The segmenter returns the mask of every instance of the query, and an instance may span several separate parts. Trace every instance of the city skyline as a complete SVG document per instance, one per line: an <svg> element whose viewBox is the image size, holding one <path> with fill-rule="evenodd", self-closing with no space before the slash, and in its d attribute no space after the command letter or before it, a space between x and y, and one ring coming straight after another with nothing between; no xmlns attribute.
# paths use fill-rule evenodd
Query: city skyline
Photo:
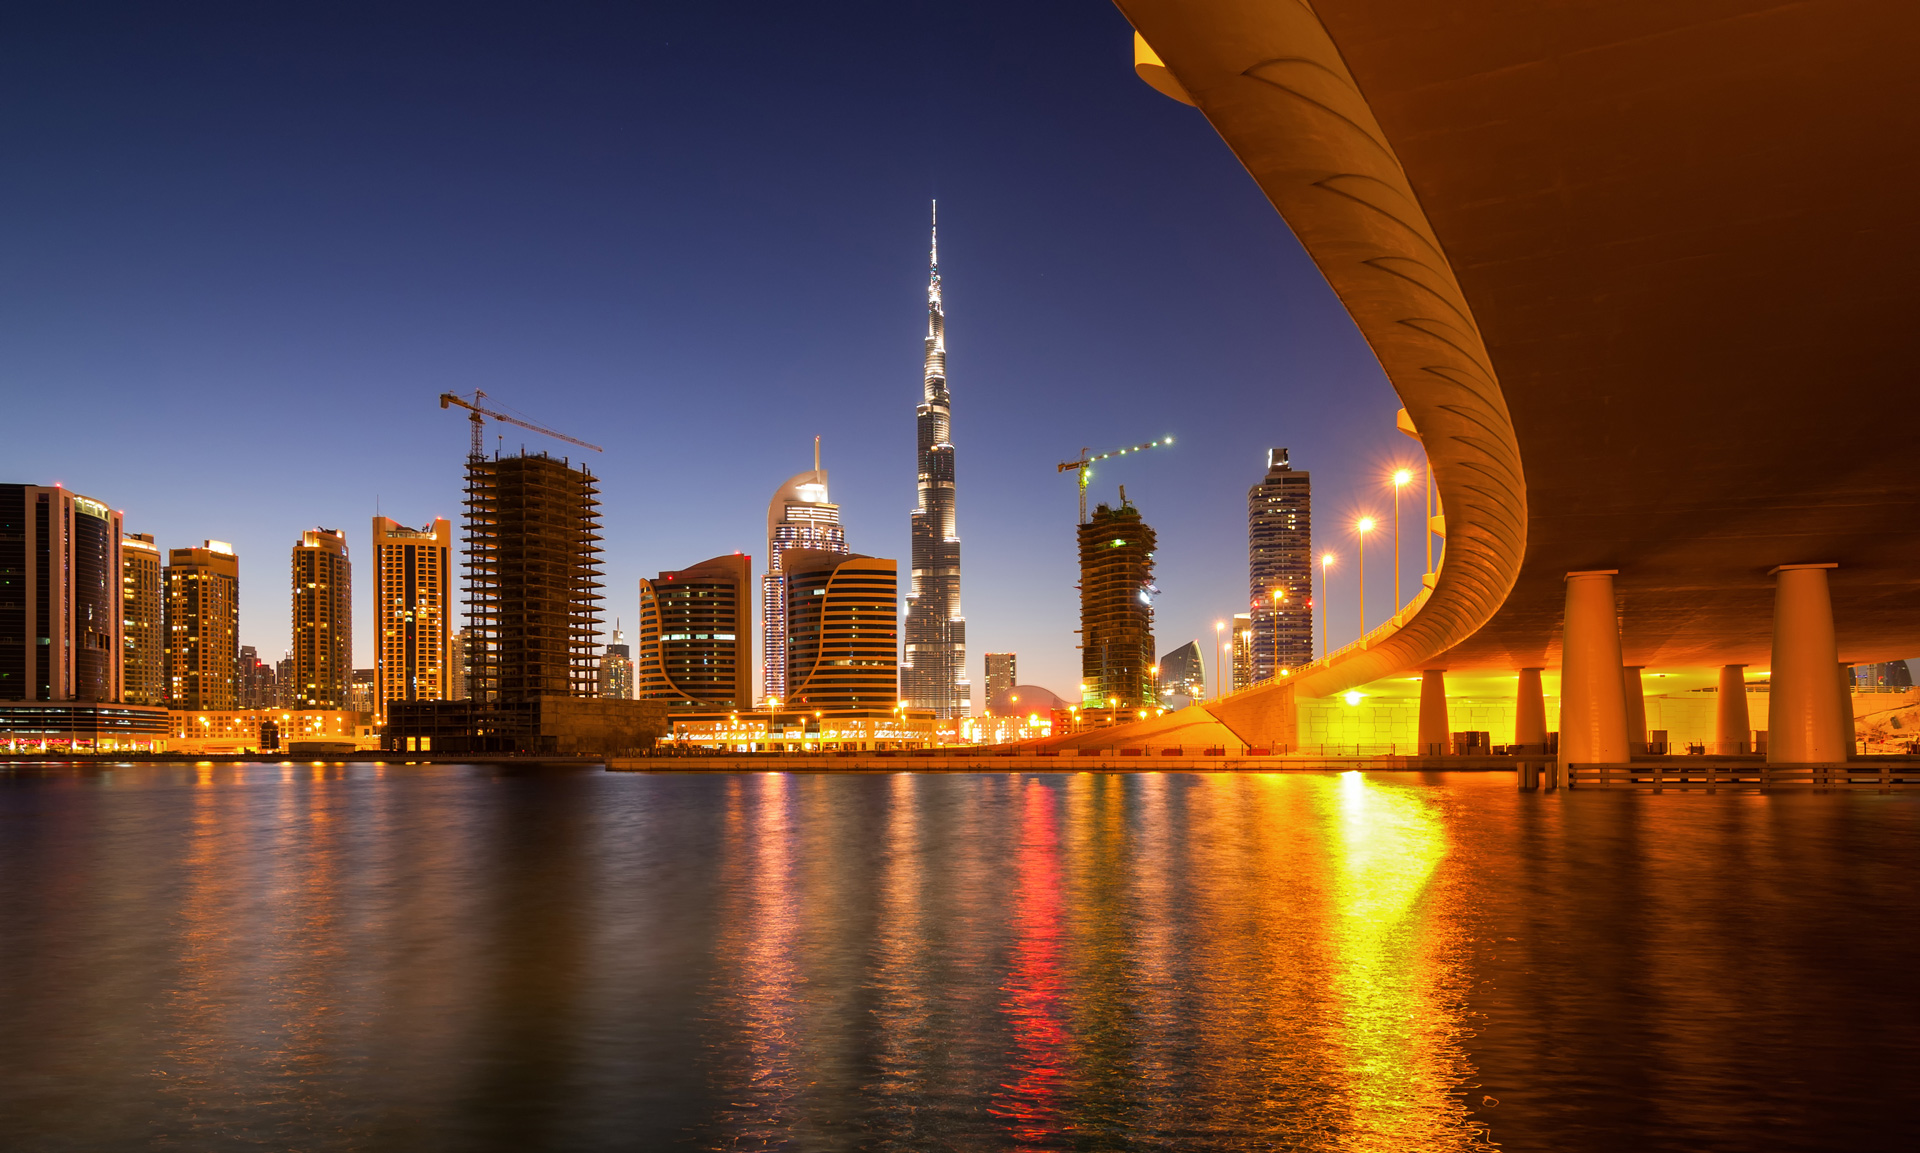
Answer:
<svg viewBox="0 0 1920 1153"><path fill-rule="evenodd" d="M0 195L35 231L17 238L5 292L0 363L21 418L0 433L14 483L61 484L109 503L165 549L227 539L244 559L240 639L277 663L292 638L280 558L302 530L388 515L407 525L459 517L463 422L434 405L438 392L485 389L497 404L607 445L592 465L605 484L609 617L635 614L634 580L698 557L759 551L765 497L822 434L850 540L871 555L910 558L914 422L899 388L921 368L927 199L944 201L944 298L967 322L950 367L967 381L953 436L966 447L967 614L973 651L1021 651L1026 677L1071 695L1077 674L1073 487L1051 468L1074 453L1174 434L1174 452L1094 476L1094 498L1113 500L1115 478L1163 531L1161 620L1168 636L1201 636L1244 599L1244 489L1269 443L1291 443L1336 517L1410 447L1392 428L1395 400L1350 321L1254 185L1194 115L1141 85L1129 70L1129 30L1116 13L1040 14L1013 46L990 15L897 12L862 27L881 71L856 81L801 68L787 47L819 21L781 13L743 34L715 16L675 12L664 27L621 22L606 34L634 51L528 65L536 76L603 87L609 109L647 109L720 60L752 60L752 100L780 94L823 133L820 150L797 150L743 112L656 126L602 163L606 115L558 94L521 105L533 130L506 121L472 137L473 112L505 97L493 60L524 58L523 29L479 23L462 54L447 56L427 29L393 29L394 49L426 52L455 102L423 95L356 37L294 21L272 38L197 24L30 31L5 52L31 101L88 101L54 133L14 136L24 178ZM263 468L234 484L234 463L270 460L294 428L340 446L345 463L324 481ZM88 454L38 435L74 394L100 401ZM742 179L726 138L786 168L778 191ZM117 62L119 51L187 53L194 67L149 65L132 87ZM87 176L99 152L124 153L135 195ZM185 445L177 494L152 483L160 443ZM354 652L374 653L372 590L356 588ZM494 428L488 448L570 451L531 434ZM713 404L726 396L726 439L749 447L718 465ZM878 85L898 101L854 115L842 98ZM691 497L657 501L663 477L698 476ZM207 101L266 117L192 118ZM215 159L191 173L164 162L169 151ZM942 146L930 160L919 128L938 120ZM1387 594L1369 583L1370 619L1384 619ZM195 400L184 412L147 399L184 392ZM1210 410L1181 403L1196 388L1218 398ZM1357 619L1350 590L1333 623Z"/></svg>

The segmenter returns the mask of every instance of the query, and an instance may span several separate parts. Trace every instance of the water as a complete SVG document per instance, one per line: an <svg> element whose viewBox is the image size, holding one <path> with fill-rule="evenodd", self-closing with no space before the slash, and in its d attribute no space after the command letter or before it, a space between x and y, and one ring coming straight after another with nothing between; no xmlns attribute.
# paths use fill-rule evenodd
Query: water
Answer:
<svg viewBox="0 0 1920 1153"><path fill-rule="evenodd" d="M1630 1150L1910 1149L1919 1135L1909 1103L1920 1065L1915 960L1920 796L1519 794L1505 775L635 775L583 768L191 765L0 770L0 1147L25 1150L1061 1149Z"/></svg>

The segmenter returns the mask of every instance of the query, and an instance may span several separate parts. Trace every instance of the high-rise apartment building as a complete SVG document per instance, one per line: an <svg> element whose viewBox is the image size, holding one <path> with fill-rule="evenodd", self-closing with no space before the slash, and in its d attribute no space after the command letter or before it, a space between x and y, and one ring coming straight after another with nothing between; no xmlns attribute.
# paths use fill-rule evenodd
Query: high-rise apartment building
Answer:
<svg viewBox="0 0 1920 1153"><path fill-rule="evenodd" d="M306 531L292 550L292 643L297 709L347 709L351 671L351 585L350 564L345 534L338 530L318 528Z"/></svg>
<svg viewBox="0 0 1920 1153"><path fill-rule="evenodd" d="M117 702L121 699L124 653L122 515L100 502L57 486L0 485L0 700Z"/></svg>
<svg viewBox="0 0 1920 1153"><path fill-rule="evenodd" d="M273 697L274 707L285 709L295 708L297 704L294 690L293 673L294 662L290 653L274 663Z"/></svg>
<svg viewBox="0 0 1920 1153"><path fill-rule="evenodd" d="M634 672L635 688L639 699L665 701L672 712L719 712L753 708L753 659L751 633L751 558L737 553L710 559L684 570L661 572L656 579L639 581L640 616Z"/></svg>
<svg viewBox="0 0 1920 1153"><path fill-rule="evenodd" d="M413 530L383 516L372 518L375 614L375 699L371 710L384 717L387 701L459 699L452 690L450 671L457 642L451 630L452 583L452 534L449 520L437 517L427 528Z"/></svg>
<svg viewBox="0 0 1920 1153"><path fill-rule="evenodd" d="M599 697L626 700L634 698L633 664L630 648L616 622L611 641L601 653L598 668Z"/></svg>
<svg viewBox="0 0 1920 1153"><path fill-rule="evenodd" d="M229 543L209 540L200 547L170 550L164 572L166 623L165 673L169 708L226 712L238 708L238 559Z"/></svg>
<svg viewBox="0 0 1920 1153"><path fill-rule="evenodd" d="M784 699L788 694L787 608L784 555L789 550L801 549L848 555L850 551L839 517L839 508L829 500L828 472L820 467L820 440L814 439L814 469L791 476L770 500L767 521L768 568L762 579L763 688L767 697Z"/></svg>
<svg viewBox="0 0 1920 1153"><path fill-rule="evenodd" d="M986 698L989 703L999 700L1002 694L1010 692L1017 683L1017 658L1015 653L986 653L985 658L985 670Z"/></svg>
<svg viewBox="0 0 1920 1153"><path fill-rule="evenodd" d="M901 661L901 694L913 708L931 710L938 720L966 716L970 711L970 687L966 673L965 619L961 611L960 540L957 533L954 447L951 441L950 399L946 376L942 290L938 266L936 218L931 247L922 400L916 411L918 505L911 518L911 571L904 626L905 644Z"/></svg>
<svg viewBox="0 0 1920 1153"><path fill-rule="evenodd" d="M449 653L448 690L445 700L466 700L469 696L469 629L463 627L453 635Z"/></svg>
<svg viewBox="0 0 1920 1153"><path fill-rule="evenodd" d="M1286 448L1269 449L1267 475L1248 492L1251 641L1251 683L1268 679L1282 670L1308 664L1313 658L1311 503L1310 473L1291 469Z"/></svg>
<svg viewBox="0 0 1920 1153"><path fill-rule="evenodd" d="M1081 613L1083 702L1090 707L1136 708L1151 701L1154 658L1152 580L1156 534L1124 498L1119 509L1100 503L1087 522L1078 526L1081 576Z"/></svg>
<svg viewBox="0 0 1920 1153"><path fill-rule="evenodd" d="M131 704L162 706L166 704L163 566L161 554L151 534L131 534L122 538L121 551L123 639L123 677L122 700Z"/></svg>
<svg viewBox="0 0 1920 1153"><path fill-rule="evenodd" d="M600 591L598 489L591 472L542 453L493 458L471 457L468 462L466 559L468 582L470 699L484 705L536 702L542 697L596 697Z"/></svg>
<svg viewBox="0 0 1920 1153"><path fill-rule="evenodd" d="M788 617L787 707L791 709L890 710L898 704L899 650L897 561L852 554L810 550L788 550L786 574Z"/></svg>

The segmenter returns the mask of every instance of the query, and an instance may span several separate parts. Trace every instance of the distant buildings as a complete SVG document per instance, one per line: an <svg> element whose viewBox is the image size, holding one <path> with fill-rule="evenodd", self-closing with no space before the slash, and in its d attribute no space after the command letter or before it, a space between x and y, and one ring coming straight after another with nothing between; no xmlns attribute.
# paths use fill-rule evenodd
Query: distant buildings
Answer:
<svg viewBox="0 0 1920 1153"><path fill-rule="evenodd" d="M633 665L630 649L621 630L616 626L612 635L612 641L605 648L601 655L598 667L598 679L599 697L624 700L634 699Z"/></svg>
<svg viewBox="0 0 1920 1153"><path fill-rule="evenodd" d="M737 554L713 558L682 570L661 572L656 579L639 581L640 619L633 673L635 692L641 700L663 701L673 713L747 710L753 707L753 653L751 623L751 558Z"/></svg>
<svg viewBox="0 0 1920 1153"><path fill-rule="evenodd" d="M453 635L449 653L448 688L445 699L452 700L464 700L469 698L469 629L463 627Z"/></svg>
<svg viewBox="0 0 1920 1153"><path fill-rule="evenodd" d="M946 384L943 304L938 266L936 226L930 251L930 278L928 288L928 330L925 342L923 402L917 408L917 478L919 503L911 518L911 573L905 620L900 692L911 708L929 710L940 720L968 715L971 689L966 674L965 619L961 612L960 543L956 528L954 447L950 435L950 398Z"/></svg>
<svg viewBox="0 0 1920 1153"><path fill-rule="evenodd" d="M376 714L378 702L376 669L352 669L348 687L346 706L348 711L359 713Z"/></svg>
<svg viewBox="0 0 1920 1153"><path fill-rule="evenodd" d="M304 532L292 551L292 652L294 663L294 700L298 709L331 710L348 708L348 686L352 670L351 647L351 571L345 534L339 530L318 528Z"/></svg>
<svg viewBox="0 0 1920 1153"><path fill-rule="evenodd" d="M1012 689L1017 683L1017 655L1013 653L986 653L985 658L986 701L990 704Z"/></svg>
<svg viewBox="0 0 1920 1153"><path fill-rule="evenodd" d="M267 709L280 707L281 702L275 667L259 659L255 646L241 646L236 667L236 691L237 707L244 709Z"/></svg>
<svg viewBox="0 0 1920 1153"><path fill-rule="evenodd" d="M787 646L786 706L790 709L889 710L897 706L899 637L897 561L822 550L788 550L786 554Z"/></svg>
<svg viewBox="0 0 1920 1153"><path fill-rule="evenodd" d="M232 710L238 707L238 559L229 543L209 540L200 547L171 549L163 576L165 588L165 669L169 709Z"/></svg>
<svg viewBox="0 0 1920 1153"><path fill-rule="evenodd" d="M1172 707L1180 707L1206 698L1208 681L1204 656L1198 641L1194 639L1159 657L1159 703Z"/></svg>
<svg viewBox="0 0 1920 1153"><path fill-rule="evenodd" d="M795 548L847 555L850 551L839 518L839 507L829 501L828 472L820 467L820 440L814 439L814 469L791 476L775 493L769 505L767 520L768 569L762 578L762 657L764 664L763 684L766 697L785 698L787 693L788 652L786 634L787 622L784 553Z"/></svg>
<svg viewBox="0 0 1920 1153"><path fill-rule="evenodd" d="M1153 555L1158 537L1123 496L1119 509L1101 503L1087 522L1078 526L1080 560L1083 703L1091 707L1135 708L1151 701L1154 657L1152 590Z"/></svg>
<svg viewBox="0 0 1920 1153"><path fill-rule="evenodd" d="M123 586L120 515L100 502L60 487L0 484L0 595L0 701L120 701L123 663Z"/></svg>
<svg viewBox="0 0 1920 1153"><path fill-rule="evenodd" d="M1311 503L1310 473L1291 469L1286 448L1269 449L1267 474L1248 491L1250 611L1252 628L1250 683L1274 677L1279 670L1309 664L1313 658Z"/></svg>
<svg viewBox="0 0 1920 1153"><path fill-rule="evenodd" d="M166 702L163 567L161 554L151 534L131 534L122 539L123 701L132 704L164 707Z"/></svg>
<svg viewBox="0 0 1920 1153"><path fill-rule="evenodd" d="M451 629L453 589L451 524L446 518L436 518L427 528L411 529L381 515L372 519L372 537L376 696L372 710L384 717L387 701L459 699L453 691L454 652L458 646Z"/></svg>

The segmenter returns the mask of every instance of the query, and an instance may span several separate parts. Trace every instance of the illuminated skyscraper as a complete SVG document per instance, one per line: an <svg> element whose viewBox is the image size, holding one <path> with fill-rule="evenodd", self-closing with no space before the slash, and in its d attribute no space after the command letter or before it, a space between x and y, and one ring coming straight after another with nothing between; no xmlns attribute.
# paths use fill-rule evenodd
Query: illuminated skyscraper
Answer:
<svg viewBox="0 0 1920 1153"><path fill-rule="evenodd" d="M449 671L457 643L451 631L452 566L450 521L439 517L424 529L411 529L383 516L372 519L376 694L373 710L384 718L388 701L460 699L453 691Z"/></svg>
<svg viewBox="0 0 1920 1153"><path fill-rule="evenodd" d="M1157 536L1125 498L1117 509L1101 503L1086 523L1078 526L1081 573L1081 610L1083 703L1090 707L1134 709L1152 700L1154 653L1152 591L1152 574Z"/></svg>
<svg viewBox="0 0 1920 1153"><path fill-rule="evenodd" d="M131 704L162 706L166 703L163 568L161 555L151 534L131 534L121 541L122 564L123 672L122 700Z"/></svg>
<svg viewBox="0 0 1920 1153"><path fill-rule="evenodd" d="M711 559L682 570L661 572L656 579L639 581L640 617L633 677L636 694L640 700L664 701L672 712L716 712L752 709L751 558L738 553Z"/></svg>
<svg viewBox="0 0 1920 1153"><path fill-rule="evenodd" d="M120 514L99 502L59 486L0 485L0 700L117 702L121 699L124 651L122 520Z"/></svg>
<svg viewBox="0 0 1920 1153"><path fill-rule="evenodd" d="M209 540L201 547L169 550L165 577L165 670L169 709L226 711L238 708L238 561L230 543ZM290 660L283 683L291 680Z"/></svg>
<svg viewBox="0 0 1920 1153"><path fill-rule="evenodd" d="M1258 682L1276 675L1279 669L1303 666L1313 660L1312 558L1310 473L1291 469L1286 448L1269 449L1267 475L1248 491L1250 601L1252 636L1251 653L1251 681Z"/></svg>
<svg viewBox="0 0 1920 1153"><path fill-rule="evenodd" d="M624 634L616 625L610 642L601 655L598 670L599 695L603 698L628 700L634 698L633 667L630 648L625 641Z"/></svg>
<svg viewBox="0 0 1920 1153"><path fill-rule="evenodd" d="M245 709L272 708L280 706L274 666L259 659L256 646L241 646L236 669L236 707Z"/></svg>
<svg viewBox="0 0 1920 1153"><path fill-rule="evenodd" d="M850 553L839 519L839 508L829 500L827 471L820 467L820 439L814 438L814 469L794 475L774 494L768 509L768 568L762 579L763 686L766 697L786 698L787 693L787 608L783 554L793 548L844 554Z"/></svg>
<svg viewBox="0 0 1920 1153"><path fill-rule="evenodd" d="M937 216L931 249L922 402L917 409L917 460L919 504L911 519L911 571L906 610L901 693L913 708L931 710L938 719L966 716L970 710L970 687L965 668L965 619L961 612L960 543L956 528L954 447L950 435L950 399L946 379L943 304L937 254Z"/></svg>
<svg viewBox="0 0 1920 1153"><path fill-rule="evenodd" d="M292 653L294 661L294 699L299 709L348 709L351 672L351 580L348 548L343 531L319 528L306 531L292 550Z"/></svg>
<svg viewBox="0 0 1920 1153"><path fill-rule="evenodd" d="M789 550L787 580L789 649L786 704L789 709L890 710L897 704L899 636L897 561L827 551Z"/></svg>

